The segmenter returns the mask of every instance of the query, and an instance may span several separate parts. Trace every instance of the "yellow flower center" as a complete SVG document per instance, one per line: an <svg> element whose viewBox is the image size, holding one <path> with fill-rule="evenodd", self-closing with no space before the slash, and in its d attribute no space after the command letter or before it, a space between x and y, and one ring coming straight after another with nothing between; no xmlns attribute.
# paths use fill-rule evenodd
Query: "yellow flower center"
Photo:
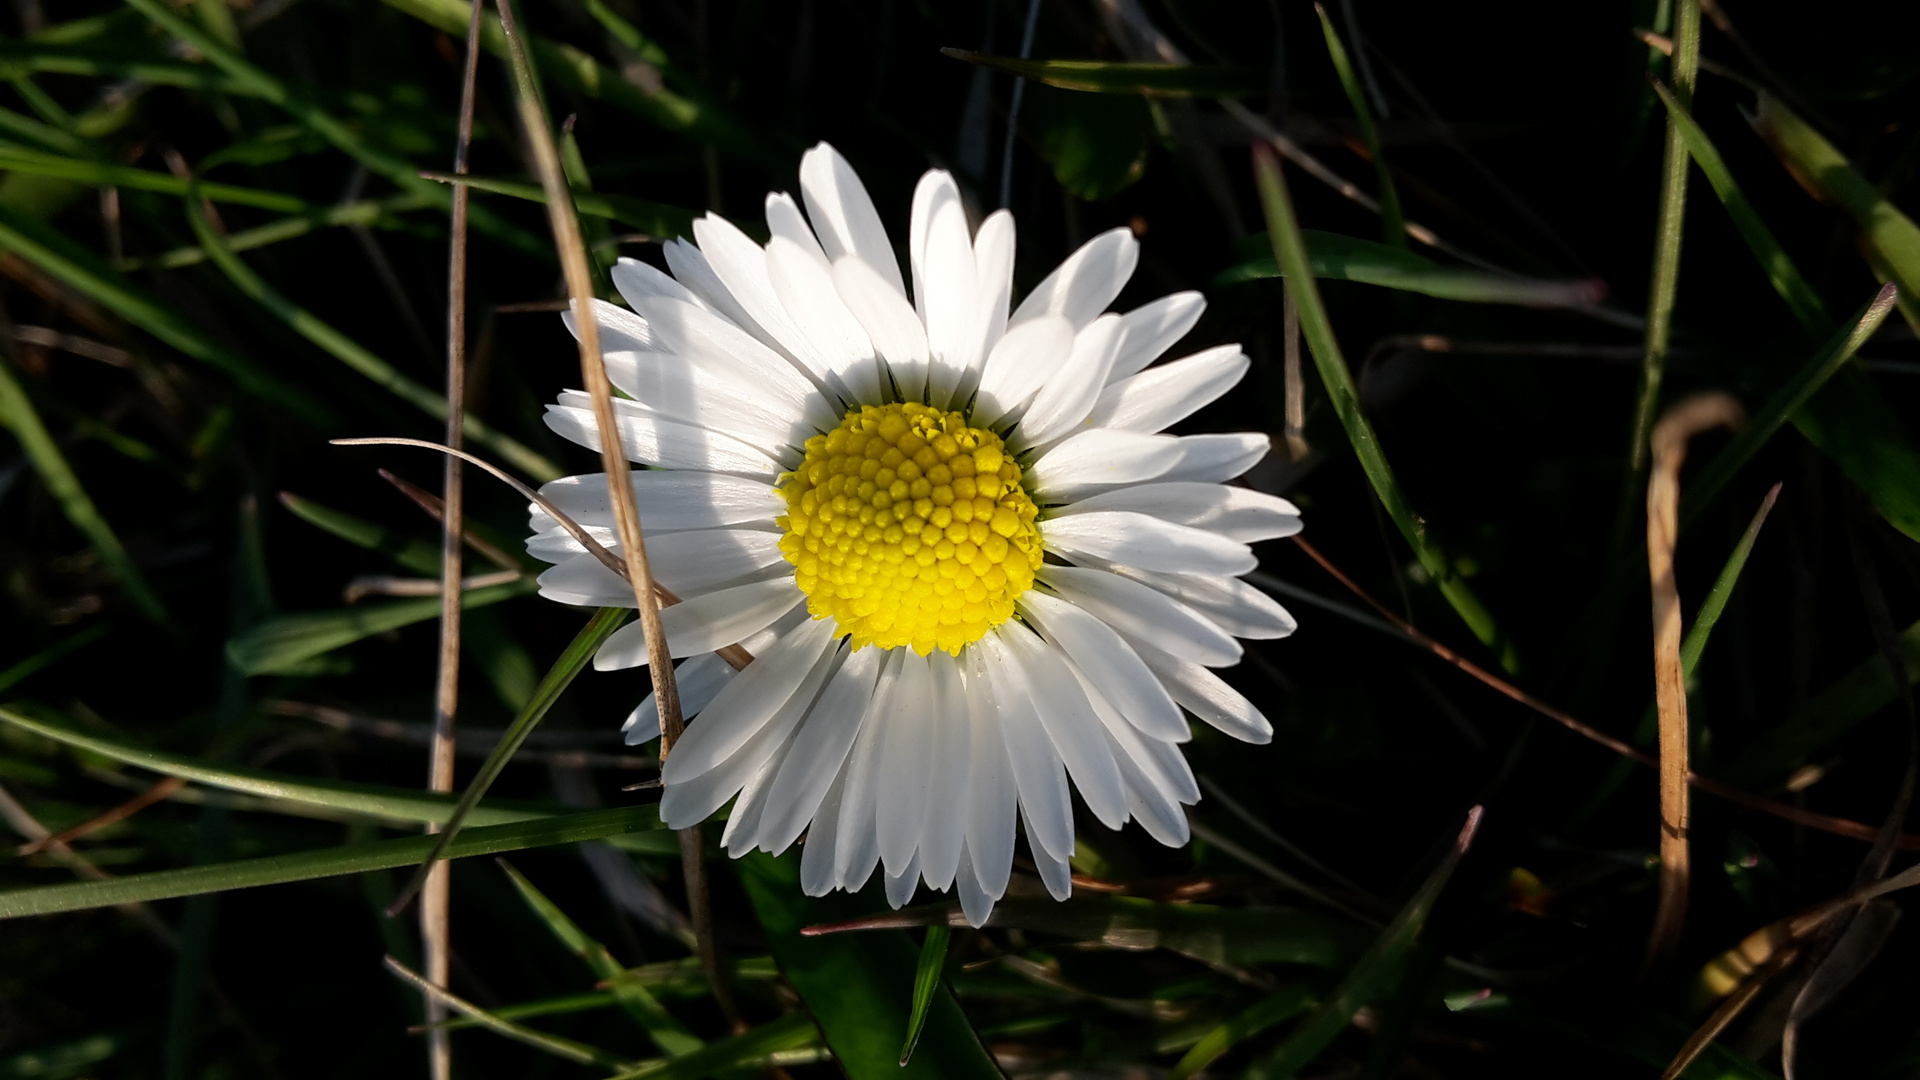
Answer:
<svg viewBox="0 0 1920 1080"><path fill-rule="evenodd" d="M855 646L910 647L923 656L937 648L955 653L1013 615L1014 599L1031 587L1042 560L1036 506L1020 484L1020 470L993 432L969 426L963 415L912 402L852 408L834 431L808 439L800 467L780 479L789 513L777 521L786 531L780 545L816 618L832 616Z"/></svg>

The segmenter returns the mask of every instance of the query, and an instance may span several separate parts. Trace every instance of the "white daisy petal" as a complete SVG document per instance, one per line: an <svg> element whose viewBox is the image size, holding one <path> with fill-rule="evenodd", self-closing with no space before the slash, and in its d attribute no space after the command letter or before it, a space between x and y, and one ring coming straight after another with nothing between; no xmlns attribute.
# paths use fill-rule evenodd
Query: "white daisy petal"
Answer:
<svg viewBox="0 0 1920 1080"><path fill-rule="evenodd" d="M1047 444L1079 428L1086 423L1106 380L1106 374L1124 337L1119 316L1108 314L1096 319L1076 335L1065 362L1054 376L1042 386L1021 419L1016 432L1015 450Z"/></svg>
<svg viewBox="0 0 1920 1080"><path fill-rule="evenodd" d="M823 384L831 384L831 365L794 322L777 295L769 272L767 252L733 224L710 213L693 224L699 246L719 281L752 323L746 327L796 361Z"/></svg>
<svg viewBox="0 0 1920 1080"><path fill-rule="evenodd" d="M1065 600L1032 589L1019 600L1019 612L1075 663L1128 722L1154 738L1181 741L1189 737L1187 725L1172 697L1124 639L1104 621Z"/></svg>
<svg viewBox="0 0 1920 1080"><path fill-rule="evenodd" d="M610 272L615 287L636 311L644 311L648 304L659 299L670 299L705 307L705 302L685 284L648 263L629 257L620 257Z"/></svg>
<svg viewBox="0 0 1920 1080"><path fill-rule="evenodd" d="M1011 214L1003 209L989 215L975 234L974 247L979 286L978 299L982 315L979 359L970 374L971 381L964 376L958 391L963 394L971 391L978 378L978 366L991 352L1007 329L1015 251L1015 223Z"/></svg>
<svg viewBox="0 0 1920 1080"><path fill-rule="evenodd" d="M937 170L926 173L916 188L912 213L910 254L913 268L916 308L926 325L932 366L941 385L955 385L961 373L973 368L984 336L981 326L978 273L960 193L949 173Z"/></svg>
<svg viewBox="0 0 1920 1080"><path fill-rule="evenodd" d="M1181 437L1093 428L1067 437L1042 453L1027 472L1034 493L1048 503L1070 503L1113 488L1156 481L1226 480L1252 467L1268 450L1271 442L1265 434L1197 435Z"/></svg>
<svg viewBox="0 0 1920 1080"><path fill-rule="evenodd" d="M803 601L805 596L786 578L732 587L685 600L661 610L661 622L673 659L712 651L738 642L777 619ZM606 671L647 665L649 661L643 625L638 619L612 634L594 656L595 670Z"/></svg>
<svg viewBox="0 0 1920 1080"><path fill-rule="evenodd" d="M582 554L569 557L543 572L537 580L541 597L561 603L587 607L620 606L618 602L624 593L628 607L633 605L632 589L625 579L612 572L592 556Z"/></svg>
<svg viewBox="0 0 1920 1080"><path fill-rule="evenodd" d="M1097 494L1054 510L1055 519L1069 515L1099 511L1132 511L1148 514L1174 523L1205 529L1244 543L1295 535L1301 527L1298 509L1284 499L1247 488L1214 483L1174 482L1145 484Z"/></svg>
<svg viewBox="0 0 1920 1080"><path fill-rule="evenodd" d="M876 404L880 399L880 378L871 341L861 325L838 296L830 270L797 243L776 235L766 247L766 266L771 286L791 321L804 336L812 351L859 402Z"/></svg>
<svg viewBox="0 0 1920 1080"><path fill-rule="evenodd" d="M1267 744L1272 738L1272 725L1255 706L1206 667L1167 654L1138 639L1133 642L1142 659L1161 679L1177 702L1200 719L1228 735L1252 744Z"/></svg>
<svg viewBox="0 0 1920 1080"><path fill-rule="evenodd" d="M1179 436L1178 460L1159 478L1169 482L1223 482L1239 476L1257 464L1271 449L1271 438L1263 433L1231 433Z"/></svg>
<svg viewBox="0 0 1920 1080"><path fill-rule="evenodd" d="M926 799L925 820L919 845L920 871L930 889L947 890L954 877L965 836L967 801L972 779L967 768L972 752L971 723L967 714L966 695L959 661L945 652L935 651L929 656L932 678L932 700L929 714L933 768Z"/></svg>
<svg viewBox="0 0 1920 1080"><path fill-rule="evenodd" d="M719 845L730 857L738 858L755 849L762 822L765 795L771 780L781 767L793 743L790 733L782 742L779 748L762 763L740 790L720 837Z"/></svg>
<svg viewBox="0 0 1920 1080"><path fill-rule="evenodd" d="M716 653L706 653L689 658L675 668L675 686L680 699L683 716L690 719L697 716L709 705L736 673L731 664ZM638 745L658 738L660 733L658 710L653 692L649 693L629 715L621 726L626 745Z"/></svg>
<svg viewBox="0 0 1920 1080"><path fill-rule="evenodd" d="M1114 572L1141 582L1180 601L1236 637L1246 639L1275 639L1290 636L1298 627L1290 613L1270 596L1239 578L1179 573L1157 573L1124 566L1111 567Z"/></svg>
<svg viewBox="0 0 1920 1080"><path fill-rule="evenodd" d="M721 472L772 479L782 470L777 458L737 438L638 409L625 402L615 402L615 414L623 447L629 459L656 467ZM558 404L548 406L543 421L558 434L591 450L600 450L600 437L587 395L571 391L562 394Z"/></svg>
<svg viewBox="0 0 1920 1080"><path fill-rule="evenodd" d="M1011 867L1015 836L1015 810L1019 793L1007 752L1007 742L1001 730L1001 712L996 700L1005 689L996 692L986 660L986 650L977 644L967 650L960 671L966 697L970 750L967 767L966 848L961 874L971 871L978 886L994 900L1003 894Z"/></svg>
<svg viewBox="0 0 1920 1080"><path fill-rule="evenodd" d="M1071 896L1071 869L1067 856L1058 856L1038 844L1029 844L1029 852L1042 880L1050 895L1057 901L1064 901ZM1022 820L1031 838L1033 834L1033 825L1024 802L1021 807Z"/></svg>
<svg viewBox="0 0 1920 1080"><path fill-rule="evenodd" d="M847 783L842 796L835 861L837 877L843 888L854 889L866 880L879 853L876 829L876 810L880 781L878 776L889 727L891 706L901 682L901 667L910 650L892 649L886 658L860 728L846 761Z"/></svg>
<svg viewBox="0 0 1920 1080"><path fill-rule="evenodd" d="M778 348L777 343L753 318L733 295L715 272L709 258L694 244L684 239L675 239L662 245L663 255L675 280L685 286L706 309L723 317L734 325L768 346Z"/></svg>
<svg viewBox="0 0 1920 1080"><path fill-rule="evenodd" d="M1012 314L1008 324L1010 330L1029 320L1047 315L1062 316L1071 322L1076 332L1086 326L1107 309L1125 285L1137 264L1139 244L1127 227L1107 231L1086 242L1035 288Z"/></svg>
<svg viewBox="0 0 1920 1080"><path fill-rule="evenodd" d="M885 652L872 648L853 651L836 673L796 736L788 767L776 779L768 794L763 835L766 848L777 855L793 842L815 814L834 778L839 775L870 704Z"/></svg>
<svg viewBox="0 0 1920 1080"><path fill-rule="evenodd" d="M1066 767L1074 785L1095 817L1110 828L1120 828L1127 818L1123 786L1097 717L1062 659L1062 654L1027 630L1010 623L1002 628L1002 639L1014 647L1027 674L1041 724Z"/></svg>
<svg viewBox="0 0 1920 1080"><path fill-rule="evenodd" d="M908 387L925 385L930 354L924 325L910 303L866 262L860 258L844 257L833 265L832 276L840 298L870 338L874 349L886 363L902 393L908 393Z"/></svg>
<svg viewBox="0 0 1920 1080"><path fill-rule="evenodd" d="M1182 659L1211 666L1227 666L1239 662L1242 648L1231 636L1181 603L1140 583L1097 568L1046 565L1036 576L1068 601L1097 616L1131 639L1144 640Z"/></svg>
<svg viewBox="0 0 1920 1080"><path fill-rule="evenodd" d="M792 696L818 664L831 643L831 627L821 622L809 622L788 633L726 684L697 721L690 724L669 755L662 769L661 779L668 789L701 775L733 757L742 745L756 734Z"/></svg>
<svg viewBox="0 0 1920 1080"><path fill-rule="evenodd" d="M762 481L710 472L646 470L631 473L632 490L647 538L666 533L770 521L786 510L786 504L772 486ZM539 493L561 511L581 523L612 523L612 509L605 474L585 474L554 480L542 486ZM557 527L537 506L530 506L531 528L538 532Z"/></svg>
<svg viewBox="0 0 1920 1080"><path fill-rule="evenodd" d="M802 191L809 216L829 259L837 262L849 256L857 257L872 269L904 299L906 292L895 253L874 203L853 169L831 145L821 142L803 155L799 171Z"/></svg>
<svg viewBox="0 0 1920 1080"><path fill-rule="evenodd" d="M839 880L836 865L839 808L842 802L847 773L844 766L834 774L808 831L807 842L802 845L801 882L803 894L810 896L821 896L838 886Z"/></svg>
<svg viewBox="0 0 1920 1080"><path fill-rule="evenodd" d="M1120 716L1090 678L1076 667L1069 666L1101 721L1125 788L1128 812L1153 837L1169 847L1184 844L1188 837L1188 823L1180 802L1180 787L1164 773L1161 761L1151 748L1153 744L1167 745L1144 737ZM1184 769L1184 760L1176 756Z"/></svg>
<svg viewBox="0 0 1920 1080"><path fill-rule="evenodd" d="M1046 549L1076 561L1089 558L1151 570L1190 574L1235 575L1251 572L1259 564L1248 546L1201 529L1169 523L1157 517L1130 511L1095 511L1048 520L1042 524L1042 536Z"/></svg>
<svg viewBox="0 0 1920 1080"><path fill-rule="evenodd" d="M911 900L918 886L920 877L920 858L917 852L910 857L906 866L897 877L889 871L885 876L885 891L890 907L897 910Z"/></svg>
<svg viewBox="0 0 1920 1080"><path fill-rule="evenodd" d="M1205 300L1198 292L1181 292L1164 297L1135 309L1122 317L1128 338L1112 369L1110 380L1118 381L1143 370L1192 329L1205 310Z"/></svg>
<svg viewBox="0 0 1920 1080"><path fill-rule="evenodd" d="M654 348L654 335L646 319L635 313L604 300L594 299L592 303L602 352ZM575 311L562 312L562 322L577 341L579 337L578 321Z"/></svg>
<svg viewBox="0 0 1920 1080"><path fill-rule="evenodd" d="M1100 393L1087 418L1088 425L1125 430L1155 432L1163 430L1224 395L1242 380L1251 363L1237 345L1223 345L1108 384Z"/></svg>
<svg viewBox="0 0 1920 1080"><path fill-rule="evenodd" d="M794 408L750 382L723 376L699 365L690 364L680 355L647 351L624 351L604 353L605 368L613 385L636 401L642 409L735 437L756 446L789 447L801 444L811 431ZM793 458L791 449L776 456L781 459Z"/></svg>
<svg viewBox="0 0 1920 1080"><path fill-rule="evenodd" d="M782 191L767 194L764 204L765 216L771 237L784 240L797 246L808 256L817 268L824 270L830 268L830 261L792 196Z"/></svg>
<svg viewBox="0 0 1920 1080"><path fill-rule="evenodd" d="M679 358L680 362L705 369L718 379L754 386L760 395L783 404L796 417L815 429L826 429L838 422L837 410L829 404L809 375L780 353L724 317L684 300L663 296L646 302L648 321L658 343L656 349Z"/></svg>
<svg viewBox="0 0 1920 1080"><path fill-rule="evenodd" d="M889 874L903 874L915 855L925 819L928 790L934 765L930 724L933 688L929 660L900 649L904 654L898 683L889 705L888 732L883 745L876 796L876 828L882 862Z"/></svg>
<svg viewBox="0 0 1920 1080"><path fill-rule="evenodd" d="M1009 329L997 343L986 360L981 375L971 421L977 426L991 426L1008 416L1017 414L1066 360L1073 347L1074 336L1071 324L1063 318L1043 317Z"/></svg>
<svg viewBox="0 0 1920 1080"><path fill-rule="evenodd" d="M1002 635L1006 632L1004 624L981 639L989 676L995 688L994 699L1000 707L1001 731L1031 841L1064 859L1073 851L1073 826L1065 765L1043 726L1034 697L1035 690L1024 668Z"/></svg>
<svg viewBox="0 0 1920 1080"><path fill-rule="evenodd" d="M963 850L955 878L955 885L964 916L970 926L977 929L986 924L999 897L999 893L990 893L980 882L969 854Z"/></svg>

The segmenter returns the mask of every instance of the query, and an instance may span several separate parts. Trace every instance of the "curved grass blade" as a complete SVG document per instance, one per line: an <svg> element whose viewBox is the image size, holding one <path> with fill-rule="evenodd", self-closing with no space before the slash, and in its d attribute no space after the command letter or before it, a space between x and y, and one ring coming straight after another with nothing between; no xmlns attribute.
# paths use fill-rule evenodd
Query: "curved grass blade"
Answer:
<svg viewBox="0 0 1920 1080"><path fill-rule="evenodd" d="M1782 484L1776 483L1768 492L1701 604L1683 640L1680 651L1683 678L1691 680L1710 637L1739 579L1758 536L1782 489Z"/></svg>
<svg viewBox="0 0 1920 1080"><path fill-rule="evenodd" d="M593 192L576 188L573 193L574 208L582 215L619 221L655 237L664 239L691 236L692 222L698 215L693 211L667 204L625 196ZM423 171L422 177L443 183L467 186L474 190L545 204L545 191L537 185L497 179Z"/></svg>
<svg viewBox="0 0 1920 1080"><path fill-rule="evenodd" d="M240 673L249 676L294 672L318 657L368 637L438 617L441 598L430 596L372 603L336 610L275 616L256 624L227 642L226 657ZM482 607L534 592L538 585L530 578L463 591L463 606L470 608Z"/></svg>
<svg viewBox="0 0 1920 1080"><path fill-rule="evenodd" d="M1207 1032L1168 1072L1168 1080L1186 1080L1235 1046L1312 1007L1316 1002L1316 995L1307 986L1291 986L1274 992Z"/></svg>
<svg viewBox="0 0 1920 1080"><path fill-rule="evenodd" d="M382 552L401 567L418 574L433 574L439 570L440 553L435 546L423 540L405 538L383 527L284 490L278 499L291 513L318 528L358 547Z"/></svg>
<svg viewBox="0 0 1920 1080"><path fill-rule="evenodd" d="M1347 52L1323 5L1316 3L1315 8L1320 21L1329 56L1354 113L1375 172L1384 241L1390 246L1405 249L1407 240L1404 227L1404 218L1397 191L1385 161L1375 122L1365 93L1349 59Z"/></svg>
<svg viewBox="0 0 1920 1080"><path fill-rule="evenodd" d="M1548 308L1585 308L1602 300L1605 288L1595 279L1555 280L1529 279L1445 266L1404 249L1348 236L1312 230L1300 230L1309 269L1315 279L1351 281L1457 301ZM1213 285L1222 287L1254 280L1286 277L1281 264L1272 256L1257 256L1223 271L1214 278ZM1246 245L1270 245L1270 237L1264 234L1247 237Z"/></svg>
<svg viewBox="0 0 1920 1080"><path fill-rule="evenodd" d="M1256 183L1268 223L1275 261L1288 277L1298 306L1301 327L1333 406L1380 501L1433 581L1468 628L1495 655L1510 674L1518 669L1515 648L1439 546L1428 535L1425 521L1414 512L1383 453L1371 424L1360 409L1359 398L1314 279L1308 255L1277 158L1264 141L1254 145Z"/></svg>
<svg viewBox="0 0 1920 1080"><path fill-rule="evenodd" d="M232 233L226 237L227 247L234 252L242 252L301 237L320 229L342 226L373 226L385 224L398 215L432 205L432 201L423 195L410 193L377 200L366 200L319 208L253 228ZM209 258L206 249L190 244L144 260L129 260L119 264L119 268L129 270L145 267L172 269L201 264Z"/></svg>
<svg viewBox="0 0 1920 1080"><path fill-rule="evenodd" d="M447 856L466 821L508 761L598 649L634 613L628 608L602 608L593 616L555 662L519 715L504 733L499 744L467 786L441 832L425 838L434 842L411 882L398 895L388 912L391 916L404 909L425 882L425 878L433 863Z"/></svg>
<svg viewBox="0 0 1920 1080"><path fill-rule="evenodd" d="M629 1069L634 1063L597 1047L516 1024L454 995L401 964L390 955L384 958L384 965L399 978L469 1018L477 1024L515 1041L569 1061L619 1070Z"/></svg>
<svg viewBox="0 0 1920 1080"><path fill-rule="evenodd" d="M772 1064L781 1060L780 1052L819 1045L819 1032L805 1013L793 1013L678 1058L644 1064L639 1068L617 1074L612 1080L694 1080L760 1064Z"/></svg>
<svg viewBox="0 0 1920 1080"><path fill-rule="evenodd" d="M1272 1053L1257 1063L1247 1076L1264 1080L1291 1077L1310 1062L1352 1021L1354 1014L1396 975L1407 952L1411 949L1447 881L1472 842L1482 816L1482 808L1476 805L1467 813L1467 819L1452 848L1405 907L1329 997Z"/></svg>
<svg viewBox="0 0 1920 1080"><path fill-rule="evenodd" d="M256 87L202 64L158 58L137 57L107 52L94 48L53 43L12 41L0 43L0 79L10 80L32 73L40 73L122 79L244 97L262 97Z"/></svg>
<svg viewBox="0 0 1920 1080"><path fill-rule="evenodd" d="M901 1051L899 1064L904 1067L910 1060L921 1035L934 992L938 987L951 935L951 927L945 924L935 924L928 927L921 949L915 978L906 1038Z"/></svg>
<svg viewBox="0 0 1920 1080"><path fill-rule="evenodd" d="M390 822L439 823L450 818L456 801L449 796L381 785L303 777L234 765L216 765L193 757L133 746L0 708L0 722L77 749L140 768L228 791L325 808ZM490 825L539 819L555 813L533 804L508 803L489 803L474 810L475 822Z"/></svg>
<svg viewBox="0 0 1920 1080"><path fill-rule="evenodd" d="M1061 60L1035 60L982 54L954 48L941 48L946 56L1059 88L1096 93L1137 94L1176 98L1213 98L1249 96L1266 92L1266 75L1247 68L1158 63Z"/></svg>
<svg viewBox="0 0 1920 1080"><path fill-rule="evenodd" d="M70 523L84 536L146 619L161 626L171 624L171 617L155 595L63 455L8 365L0 362L0 423L13 433L23 453Z"/></svg>
<svg viewBox="0 0 1920 1080"><path fill-rule="evenodd" d="M271 403L319 428L331 428L339 423L331 411L316 403L310 391L289 384L263 370L254 361L212 340L188 319L131 283L101 259L39 223L0 207L0 247L23 259L184 354L223 372L245 391Z"/></svg>
<svg viewBox="0 0 1920 1080"><path fill-rule="evenodd" d="M841 1068L853 1080L919 1080L923 1078L978 1078L996 1080L1002 1075L971 1029L952 995L942 986L934 989L918 1051L906 1066L898 1064L907 1024L906 1011L900 1008L900 989L912 983L917 966L913 943L899 932L843 935L827 940L804 934L801 928L825 918L849 916L861 902L851 897L807 898L799 890L797 854L778 859L757 851L734 863L782 972L807 1005Z"/></svg>
<svg viewBox="0 0 1920 1080"><path fill-rule="evenodd" d="M305 338L395 396L442 422L449 412L445 397L412 380L341 332L280 294L240 259L207 220L198 198L184 199L189 221L204 250L221 270L244 293ZM544 482L561 476L560 470L548 459L468 413L463 418L462 429L467 439L486 447L516 468Z"/></svg>
<svg viewBox="0 0 1920 1080"><path fill-rule="evenodd" d="M73 180L91 186L111 186L183 196L197 184L185 178L138 168L35 152L22 148L0 146L0 170ZM314 214L319 210L298 197L281 193L215 182L199 182L196 187L200 195L215 202L246 206L292 214Z"/></svg>
<svg viewBox="0 0 1920 1080"><path fill-rule="evenodd" d="M1761 786L1778 780L1893 702L1902 692L1881 653L1870 655L1805 703L1788 719L1753 742L1724 772L1727 781L1745 786ZM1908 684L1920 680L1920 621L1902 631L1896 644Z"/></svg>
<svg viewBox="0 0 1920 1080"><path fill-rule="evenodd" d="M434 850L439 836L422 835L122 877L0 892L0 919L173 898L396 868L417 863ZM444 858L460 858L591 840L661 829L655 806L645 805L577 813L468 829L441 853Z"/></svg>
<svg viewBox="0 0 1920 1080"><path fill-rule="evenodd" d="M594 975L603 980L613 980L626 973L625 967L615 960L605 946L584 933L573 921L505 859L497 861L514 885L520 896L562 944L581 958ZM665 1010L641 981L623 980L611 983L611 995L642 1027L657 1047L669 1057L679 1057L700 1049L705 1043Z"/></svg>

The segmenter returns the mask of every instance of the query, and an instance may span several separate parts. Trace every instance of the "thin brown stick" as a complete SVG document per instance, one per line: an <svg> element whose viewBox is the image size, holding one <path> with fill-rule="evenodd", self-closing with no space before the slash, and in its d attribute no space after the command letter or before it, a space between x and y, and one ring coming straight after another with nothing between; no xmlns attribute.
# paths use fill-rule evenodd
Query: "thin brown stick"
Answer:
<svg viewBox="0 0 1920 1080"><path fill-rule="evenodd" d="M1304 389L1298 309L1293 296L1291 283L1282 281L1283 309L1283 337L1284 437L1290 459L1297 462L1305 458L1310 449L1305 437L1304 427L1305 417Z"/></svg>
<svg viewBox="0 0 1920 1080"><path fill-rule="evenodd" d="M1662 966L1677 948L1684 925L1690 882L1688 761L1690 739L1684 671L1681 658L1682 620L1674 563L1678 534L1679 476L1689 438L1717 426L1740 427L1746 415L1737 401L1721 391L1691 396L1669 409L1654 426L1650 440L1652 462L1647 491L1647 541L1654 643L1654 678L1658 725L1661 872L1658 903L1648 942L1644 971L1651 972Z"/></svg>
<svg viewBox="0 0 1920 1080"><path fill-rule="evenodd" d="M86 821L56 834L50 834L21 845L16 850L16 854L23 857L34 854L53 846L64 846L97 830L124 820L157 803L167 799L187 782L179 777L167 777L160 780L133 798Z"/></svg>
<svg viewBox="0 0 1920 1080"><path fill-rule="evenodd" d="M456 757L455 720L458 706L465 528L463 471L461 458L449 454L443 459L441 615L438 664L428 782L429 791L452 792ZM448 409L445 440L456 451L462 446L465 405L468 188L456 184L451 199L448 288L446 400ZM450 977L450 866L443 862L430 868L422 890L419 914L427 980L445 985ZM468 173L476 95L482 0L471 0L453 172L458 176ZM452 1080L449 1031L436 1025L429 1035L429 1061L432 1080ZM425 994L427 1024L438 1025L447 1018L447 1004L438 995ZM437 832L440 826L429 824L426 831Z"/></svg>
<svg viewBox="0 0 1920 1080"><path fill-rule="evenodd" d="M444 524L446 520L446 505L439 497L383 468L377 471L379 475L422 509L437 522ZM488 559L503 569L522 570L521 564L509 554L467 530L462 534L465 545Z"/></svg>
<svg viewBox="0 0 1920 1080"><path fill-rule="evenodd" d="M1536 698L1468 660L1418 630L1370 596L1307 541L1296 534L1293 541L1322 568L1415 643L1446 662L1498 692L1591 741L1640 764L1657 768L1659 759L1601 731ZM1881 830L1854 820L1814 812L1765 798L1702 775L1688 771L1686 778L1689 785L1749 809L1766 813L1811 829L1872 843ZM1920 851L1920 835L1905 833L1898 840L1902 850Z"/></svg>

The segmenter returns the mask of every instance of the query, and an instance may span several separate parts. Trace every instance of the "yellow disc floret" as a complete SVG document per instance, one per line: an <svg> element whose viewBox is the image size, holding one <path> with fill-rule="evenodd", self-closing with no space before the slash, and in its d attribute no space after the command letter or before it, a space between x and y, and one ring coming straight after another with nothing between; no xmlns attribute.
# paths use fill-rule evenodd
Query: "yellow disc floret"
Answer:
<svg viewBox="0 0 1920 1080"><path fill-rule="evenodd" d="M887 649L908 646L924 656L936 648L955 653L1013 615L1015 599L1031 587L1043 557L1034 504L1020 483L1021 472L995 433L968 425L965 416L916 403L854 407L834 431L808 439L803 462L780 482L789 513L777 521L786 531L780 545L815 618L831 616L857 649L871 643Z"/></svg>

